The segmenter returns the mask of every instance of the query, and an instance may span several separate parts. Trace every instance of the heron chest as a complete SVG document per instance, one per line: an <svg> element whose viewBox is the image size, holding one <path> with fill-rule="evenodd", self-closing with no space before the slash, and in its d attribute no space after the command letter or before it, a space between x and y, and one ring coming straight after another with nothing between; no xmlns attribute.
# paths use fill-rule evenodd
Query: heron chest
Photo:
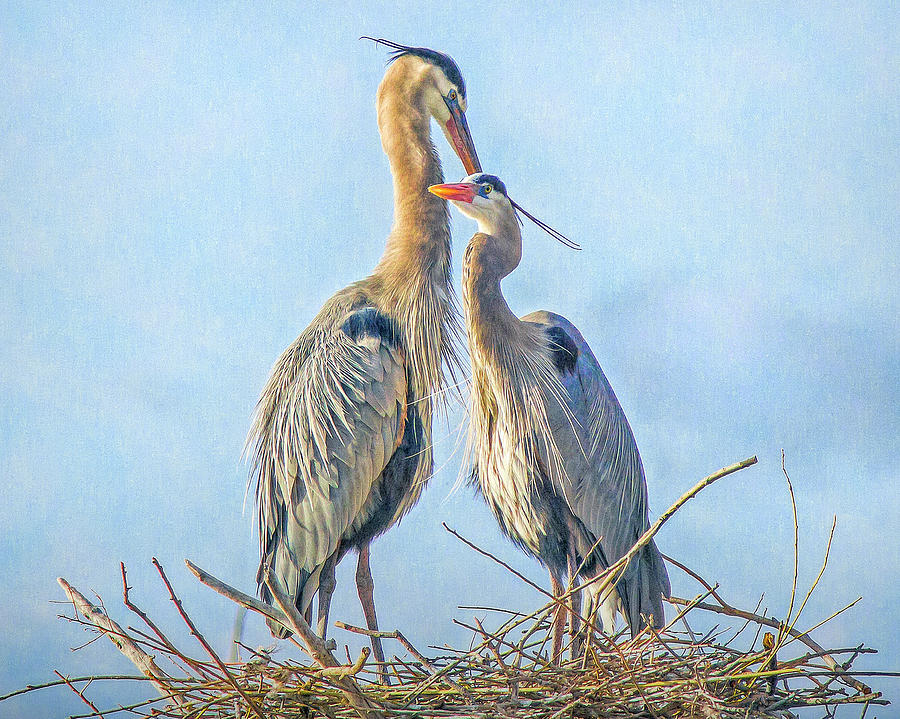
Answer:
<svg viewBox="0 0 900 719"><path fill-rule="evenodd" d="M502 411L498 412L494 412L483 423L483 432L477 443L477 472L480 489L488 505L498 520L503 530L509 537L536 555L547 532L544 495L549 491L536 465L534 458L529 456L525 440L516 429L504 420Z"/></svg>

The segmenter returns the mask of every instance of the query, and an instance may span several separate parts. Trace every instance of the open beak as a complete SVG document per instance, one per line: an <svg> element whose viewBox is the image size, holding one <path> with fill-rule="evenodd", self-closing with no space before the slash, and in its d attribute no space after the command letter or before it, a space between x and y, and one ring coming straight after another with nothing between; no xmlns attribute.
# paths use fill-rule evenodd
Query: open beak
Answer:
<svg viewBox="0 0 900 719"><path fill-rule="evenodd" d="M477 193L477 185L470 183L450 183L446 184L439 184L433 185L428 188L429 192L443 199L471 203Z"/></svg>
<svg viewBox="0 0 900 719"><path fill-rule="evenodd" d="M451 139L455 150L463 165L467 174L478 173L482 171L471 134L469 130L465 115L457 102L447 102L451 115L446 124L447 132Z"/></svg>

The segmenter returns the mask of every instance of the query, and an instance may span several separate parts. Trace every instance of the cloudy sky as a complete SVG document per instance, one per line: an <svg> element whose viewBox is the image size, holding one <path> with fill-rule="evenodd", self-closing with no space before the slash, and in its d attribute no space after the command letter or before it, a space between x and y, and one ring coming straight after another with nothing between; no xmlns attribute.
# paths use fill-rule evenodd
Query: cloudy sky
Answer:
<svg viewBox="0 0 900 719"><path fill-rule="evenodd" d="M89 636L59 619L57 576L101 595L115 618L131 621L120 604L119 560L126 562L138 602L179 638L183 636L149 560L158 556L205 634L227 655L233 608L189 577L181 562L185 556L250 592L258 554L251 503L242 511L247 472L240 455L252 408L273 361L331 293L366 273L378 260L392 216L390 178L375 124L374 97L387 52L357 37L366 33L443 50L455 57L468 83L470 123L485 169L500 175L520 202L585 246L578 256L527 227L523 263L503 287L513 310L552 309L572 319L592 345L631 421L647 471L653 513L658 514L704 474L756 453L759 465L713 487L677 515L658 537L661 548L722 585L724 596L751 609L763 593L770 614L784 615L790 590L792 525L780 450L797 490L802 588L818 571L833 516L838 524L828 570L799 624L812 625L862 594L862 602L816 633L823 645L873 644L883 653L859 662L868 669L900 668L900 584L900 382L898 207L900 203L900 16L890 3L711 4L703 10L674 3L574 4L565 10L431 1L397 5L349 4L338 12L289 4L260 9L199 3L130 3L102 10L79 3L4 3L0 16L0 472L6 483L0 508L0 596L11 631L0 632L0 693L62 673L77 675L134 671L106 640L72 653ZM418 508L372 549L381 625L400 628L422 646L468 639L451 621L463 603L535 608L539 595L460 545L439 526L445 521L543 583L544 573L500 536L487 512L466 489L450 493L460 471L459 410L436 427L438 473ZM77 712L84 705L60 689L0 704L0 717ZM348 561L341 569L333 616L361 623ZM91 697L102 706L144 695L146 687L93 686ZM450 181L465 174L441 136L437 138ZM693 597L698 586L673 569L673 592ZM457 257L474 226L454 215ZM248 643L272 641L255 618L245 628ZM900 686L878 682L898 702Z"/></svg>

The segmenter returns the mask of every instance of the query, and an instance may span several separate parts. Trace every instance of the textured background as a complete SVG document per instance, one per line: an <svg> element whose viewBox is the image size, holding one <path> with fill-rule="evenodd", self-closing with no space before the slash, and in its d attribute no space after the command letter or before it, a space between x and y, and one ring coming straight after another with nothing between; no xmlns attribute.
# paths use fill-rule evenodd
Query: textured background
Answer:
<svg viewBox="0 0 900 719"><path fill-rule="evenodd" d="M392 190L375 123L374 99L387 51L356 38L367 33L447 51L458 61L469 87L469 120L485 170L501 175L518 201L586 247L578 256L527 226L523 264L503 285L513 310L554 309L574 321L589 340L629 416L647 469L652 511L658 514L701 476L756 452L761 464L709 489L676 517L657 538L662 549L723 584L725 598L752 608L763 591L770 612L784 614L791 583L791 515L779 460L782 447L796 488L801 526L801 588L817 572L833 515L839 521L830 566L800 625L811 625L861 594L864 601L818 632L825 645L872 644L884 652L859 661L860 668L899 669L900 467L898 233L900 50L897 10L888 3L719 4L701 12L670 3L508 10L495 3L432 2L377 7L368 1L336 12L285 5L266 10L196 4L128 4L117 10L51 3L4 4L0 12L0 390L0 596L8 629L0 634L0 693L53 675L134 671L105 640L71 654L88 636L57 619L60 574L84 591L96 590L121 620L118 561L127 562L137 602L182 637L148 559L159 556L201 629L226 654L234 608L192 580L180 562L185 556L249 591L258 557L251 500L241 513L247 472L239 456L252 409L271 364L331 293L374 267L390 224ZM450 491L460 471L459 410L436 427L438 473L420 506L372 550L381 625L402 628L419 646L467 640L451 621L458 603L535 607L538 595L462 546L439 527L443 520L543 583L542 570L505 541L469 490ZM59 689L0 704L0 716L63 715L85 709L68 690ZM333 617L361 623L350 561L342 567ZM142 695L146 687L93 686L88 694L102 706ZM441 136L437 137L449 181L465 174ZM475 226L454 212L457 257ZM255 618L245 632L251 645L271 642ZM693 596L697 586L673 570L674 591ZM874 682L900 702L898 683Z"/></svg>

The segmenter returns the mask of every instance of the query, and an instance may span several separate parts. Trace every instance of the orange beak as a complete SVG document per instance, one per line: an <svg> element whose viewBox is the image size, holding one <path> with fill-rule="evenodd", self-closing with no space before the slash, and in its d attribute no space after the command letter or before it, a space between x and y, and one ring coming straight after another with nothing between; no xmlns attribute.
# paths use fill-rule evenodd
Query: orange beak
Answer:
<svg viewBox="0 0 900 719"><path fill-rule="evenodd" d="M462 202L471 203L476 195L478 186L472 183L448 183L432 185L428 188L429 192L444 199Z"/></svg>
<svg viewBox="0 0 900 719"><path fill-rule="evenodd" d="M481 166L467 122L465 115L457 102L447 103L451 115L446 124L446 128L455 150L465 169L467 174L474 174L482 171Z"/></svg>

